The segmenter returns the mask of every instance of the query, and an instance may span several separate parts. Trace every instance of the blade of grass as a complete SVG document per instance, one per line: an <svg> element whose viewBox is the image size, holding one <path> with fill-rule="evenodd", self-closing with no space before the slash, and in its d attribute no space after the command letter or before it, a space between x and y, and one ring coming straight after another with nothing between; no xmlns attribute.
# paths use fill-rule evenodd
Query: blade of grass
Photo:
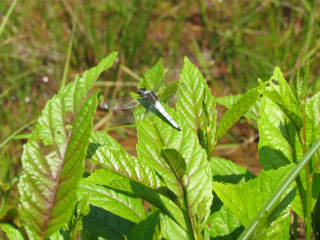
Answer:
<svg viewBox="0 0 320 240"><path fill-rule="evenodd" d="M67 79L68 72L70 63L70 59L72 48L74 35L76 23L76 15L74 15L73 20L73 25L71 35L70 41L69 42L67 56L65 64L63 76L62 81L62 87L64 87L66 83Z"/></svg>
<svg viewBox="0 0 320 240"><path fill-rule="evenodd" d="M18 2L18 0L14 0L6 14L0 26L0 36L1 36L5 26L9 19L9 18L15 7L17 2Z"/></svg>
<svg viewBox="0 0 320 240"><path fill-rule="evenodd" d="M27 127L37 121L37 119L35 119L31 121L24 125L19 129L12 134L0 144L0 149L8 142L16 135L22 131Z"/></svg>
<svg viewBox="0 0 320 240"><path fill-rule="evenodd" d="M268 201L259 212L253 219L247 227L242 233L238 239L241 240L249 239L254 232L254 231L258 224L259 219L261 219L265 213L269 212L276 206L284 192L288 189L289 185L293 182L298 175L299 173L312 158L313 155L317 150L320 146L320 137L304 156L301 161L297 164L279 186L274 192Z"/></svg>

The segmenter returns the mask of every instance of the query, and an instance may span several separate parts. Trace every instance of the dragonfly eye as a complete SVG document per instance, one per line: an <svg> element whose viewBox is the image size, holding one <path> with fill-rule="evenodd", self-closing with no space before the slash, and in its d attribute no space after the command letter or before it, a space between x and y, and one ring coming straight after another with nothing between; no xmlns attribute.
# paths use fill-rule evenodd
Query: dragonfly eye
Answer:
<svg viewBox="0 0 320 240"><path fill-rule="evenodd" d="M143 91L144 93L146 89L144 88L139 88L137 92L138 92L139 95L143 93Z"/></svg>

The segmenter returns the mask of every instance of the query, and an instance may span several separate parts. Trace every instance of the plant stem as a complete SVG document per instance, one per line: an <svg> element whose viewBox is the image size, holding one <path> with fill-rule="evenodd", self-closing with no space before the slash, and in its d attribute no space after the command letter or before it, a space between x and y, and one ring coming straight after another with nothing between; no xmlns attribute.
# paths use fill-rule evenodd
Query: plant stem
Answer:
<svg viewBox="0 0 320 240"><path fill-rule="evenodd" d="M18 1L19 0L14 0L11 5L4 18L3 19L1 24L0 25L0 36L2 35L4 28L8 21Z"/></svg>
<svg viewBox="0 0 320 240"><path fill-rule="evenodd" d="M306 200L305 225L306 235L306 239L309 240L311 239L311 209L312 189L312 179L309 177L311 176L310 171L310 165L308 162L305 166L306 184L307 191L306 194ZM304 156L306 152L306 121L305 104L303 104L302 107L302 117L303 123L302 134L302 138L303 142L302 145Z"/></svg>
<svg viewBox="0 0 320 240"><path fill-rule="evenodd" d="M263 215L271 211L278 203L280 199L283 194L288 188L294 179L298 176L300 171L308 164L312 157L320 146L320 138L318 138L314 143L310 149L308 151L292 170L288 174L282 181L279 185L279 187L274 191L272 195L259 212L252 220L246 228L239 237L238 239L241 240L245 240L250 238L254 232L258 224L259 218L260 220L263 216Z"/></svg>
<svg viewBox="0 0 320 240"><path fill-rule="evenodd" d="M184 186L182 185L180 186L182 186L184 201L184 208L185 208L183 212L187 227L189 235L190 240L196 240L196 236L197 236L195 231L193 222L191 214L189 210L190 210L188 205L187 192Z"/></svg>

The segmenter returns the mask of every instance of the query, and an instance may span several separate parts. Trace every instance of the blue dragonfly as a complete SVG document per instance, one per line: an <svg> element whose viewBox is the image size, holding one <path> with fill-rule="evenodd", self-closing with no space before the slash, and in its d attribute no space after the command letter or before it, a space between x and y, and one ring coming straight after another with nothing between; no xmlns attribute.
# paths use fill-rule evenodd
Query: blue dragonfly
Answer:
<svg viewBox="0 0 320 240"><path fill-rule="evenodd" d="M100 108L104 109L118 112L114 120L115 124L119 124L128 123L144 119L145 115L150 112L155 114L174 128L181 132L181 128L179 126L165 109L159 100L166 101L173 95L176 90L178 85L178 81L169 84L165 89L164 85L164 81L162 79L156 86L153 90L148 90L144 87L140 87L137 92L137 94L132 94L132 96L124 98L109 99L105 101L100 104ZM141 114L136 114L136 118L135 120L132 113L133 109ZM162 92L161 95L156 94L156 92Z"/></svg>

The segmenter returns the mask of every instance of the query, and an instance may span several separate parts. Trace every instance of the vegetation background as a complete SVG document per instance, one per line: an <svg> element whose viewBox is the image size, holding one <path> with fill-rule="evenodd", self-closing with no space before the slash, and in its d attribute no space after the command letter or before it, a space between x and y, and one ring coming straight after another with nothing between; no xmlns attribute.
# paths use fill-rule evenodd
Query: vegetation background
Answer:
<svg viewBox="0 0 320 240"><path fill-rule="evenodd" d="M181 69L185 55L200 68L212 90L218 96L237 94L257 85L257 79L267 80L272 74L274 67L278 65L284 73L286 79L294 78L299 66L304 66L309 58L310 64L311 88L314 92L320 89L319 73L320 23L320 8L318 0L259 0L209 0L187 1L123 0L58 0L45 1L27 0L21 1L1 0L0 5L0 180L0 193L5 193L11 187L11 205L17 205L18 195L15 184L11 185L13 178L21 172L20 159L23 145L26 141L21 133L29 133L32 128L32 121L38 117L46 101L56 93L60 87L88 68L94 66L104 57L114 50L119 50L118 64L97 82L97 87L103 88L106 98L111 98L125 96L138 85L139 75L151 67L161 58L171 77L178 80L176 69ZM257 148L254 141L258 136L254 125L241 120L223 142L216 154L220 154L250 168L255 172L259 172L259 166L253 162L257 159ZM121 128L111 133L134 155L136 140L134 128ZM101 111L94 128L103 128L108 122ZM18 138L14 137L22 126L22 130Z"/></svg>

